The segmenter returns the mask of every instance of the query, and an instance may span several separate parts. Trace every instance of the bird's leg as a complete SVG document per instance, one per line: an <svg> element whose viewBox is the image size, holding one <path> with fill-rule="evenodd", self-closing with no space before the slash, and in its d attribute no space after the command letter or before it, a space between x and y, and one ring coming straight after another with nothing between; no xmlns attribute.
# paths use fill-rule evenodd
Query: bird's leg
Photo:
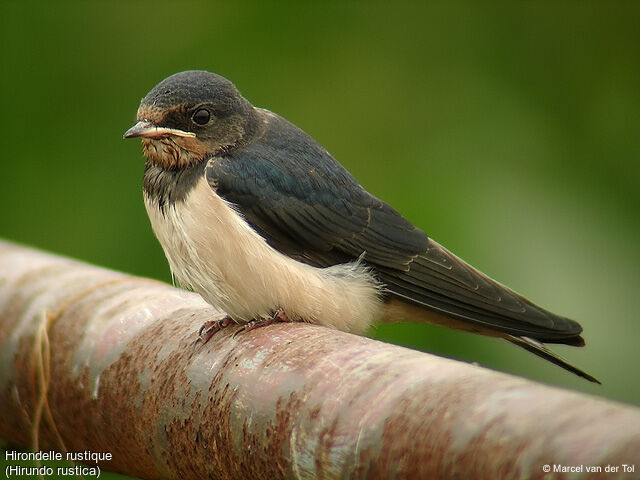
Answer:
<svg viewBox="0 0 640 480"><path fill-rule="evenodd" d="M285 312L282 308L278 308L270 317L260 317L256 319L250 321L236 332L233 336L234 337L242 332L247 332L257 328L263 327L274 323L285 322L290 322L292 321Z"/></svg>
<svg viewBox="0 0 640 480"><path fill-rule="evenodd" d="M214 334L226 327L230 325L235 322L228 316L227 316L220 320L210 321L205 322L200 328L198 332L198 341L202 341L203 344L206 344Z"/></svg>

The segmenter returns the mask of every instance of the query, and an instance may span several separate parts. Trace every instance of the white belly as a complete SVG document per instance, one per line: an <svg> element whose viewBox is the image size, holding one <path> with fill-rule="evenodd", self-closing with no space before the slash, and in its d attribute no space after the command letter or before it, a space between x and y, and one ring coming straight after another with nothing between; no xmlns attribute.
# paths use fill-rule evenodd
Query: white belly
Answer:
<svg viewBox="0 0 640 480"><path fill-rule="evenodd" d="M381 313L381 302L379 298L379 285L363 266L353 263L324 268L317 268L298 262L276 251L244 221L231 205L216 195L203 177L184 200L165 206L164 213L145 195L145 204L154 231L163 248L174 276L181 285L197 292L209 303L222 309L239 322L268 316L281 307L291 319L313 322L347 331L364 332Z"/></svg>

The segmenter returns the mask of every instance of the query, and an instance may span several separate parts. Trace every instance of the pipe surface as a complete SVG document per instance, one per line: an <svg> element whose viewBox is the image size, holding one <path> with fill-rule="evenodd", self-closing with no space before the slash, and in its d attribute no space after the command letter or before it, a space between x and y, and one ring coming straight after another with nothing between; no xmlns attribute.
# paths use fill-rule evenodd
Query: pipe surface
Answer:
<svg viewBox="0 0 640 480"><path fill-rule="evenodd" d="M468 364L313 325L297 323L274 324L233 336L238 327L229 327L215 334L207 344L196 343L197 330L206 321L224 317L198 296L152 280L138 278L5 242L0 243L0 437L16 445L31 447L36 437L38 450L111 452L112 460L100 463L101 468L149 479L173 478L300 479L368 478L469 479L605 478L587 471L588 466L635 465L635 473L620 472L606 478L640 478L640 409L544 385ZM554 473L555 466L582 468L582 472Z"/></svg>

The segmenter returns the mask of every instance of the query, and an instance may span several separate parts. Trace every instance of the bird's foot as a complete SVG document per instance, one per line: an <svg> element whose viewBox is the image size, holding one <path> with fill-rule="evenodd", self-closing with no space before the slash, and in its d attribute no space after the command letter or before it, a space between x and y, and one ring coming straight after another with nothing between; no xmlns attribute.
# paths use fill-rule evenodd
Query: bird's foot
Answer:
<svg viewBox="0 0 640 480"><path fill-rule="evenodd" d="M233 336L235 338L238 334L242 332L246 332L275 323L286 322L291 322L291 320L283 309L279 308L274 314L269 317L261 317L252 320L235 332Z"/></svg>
<svg viewBox="0 0 640 480"><path fill-rule="evenodd" d="M214 334L226 327L234 323L230 316L227 316L220 320L210 321L205 322L200 328L198 332L198 338L196 342L200 341L204 344L206 344Z"/></svg>

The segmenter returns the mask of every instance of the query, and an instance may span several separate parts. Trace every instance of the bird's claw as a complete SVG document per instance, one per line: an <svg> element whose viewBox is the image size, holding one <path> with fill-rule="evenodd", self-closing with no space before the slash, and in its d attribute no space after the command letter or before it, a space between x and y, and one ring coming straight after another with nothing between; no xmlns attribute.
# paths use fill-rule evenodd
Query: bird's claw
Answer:
<svg viewBox="0 0 640 480"><path fill-rule="evenodd" d="M234 339L238 334L242 332L246 332L275 323L284 322L291 322L290 318L282 308L279 308L274 314L269 317L261 317L252 320L248 322L233 334Z"/></svg>
<svg viewBox="0 0 640 480"><path fill-rule="evenodd" d="M200 328L198 332L198 337L196 342L201 341L204 345L209 341L214 334L233 323L233 320L228 316L220 320L210 321L205 322Z"/></svg>

